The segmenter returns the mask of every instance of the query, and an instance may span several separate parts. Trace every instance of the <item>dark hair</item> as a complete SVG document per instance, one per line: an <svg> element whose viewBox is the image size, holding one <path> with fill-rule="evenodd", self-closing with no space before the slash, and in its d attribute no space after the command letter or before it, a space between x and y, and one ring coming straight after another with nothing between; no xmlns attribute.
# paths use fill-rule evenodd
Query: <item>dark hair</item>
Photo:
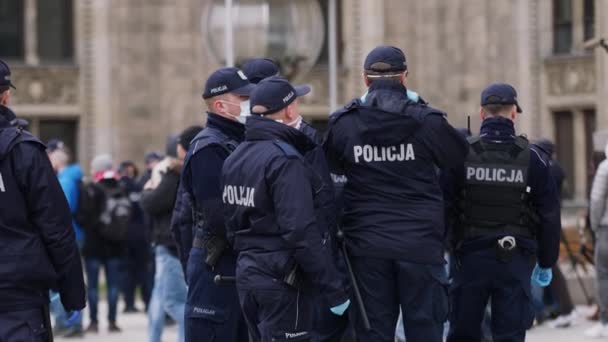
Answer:
<svg viewBox="0 0 608 342"><path fill-rule="evenodd" d="M506 114L510 113L514 105L515 104L490 104L482 106L483 110L486 114L495 115Z"/></svg>
<svg viewBox="0 0 608 342"><path fill-rule="evenodd" d="M5 92L10 89L10 86L0 86L0 94L4 93Z"/></svg>

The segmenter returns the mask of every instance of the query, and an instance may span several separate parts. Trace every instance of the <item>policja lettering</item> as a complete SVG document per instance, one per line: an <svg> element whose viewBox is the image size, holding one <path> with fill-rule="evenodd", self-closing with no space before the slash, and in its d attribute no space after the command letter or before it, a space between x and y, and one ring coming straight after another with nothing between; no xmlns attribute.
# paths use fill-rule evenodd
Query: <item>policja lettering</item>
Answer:
<svg viewBox="0 0 608 342"><path fill-rule="evenodd" d="M517 169L507 170L503 168L495 168L473 167L469 166L467 169L467 180L471 180L473 179L477 181L494 182L519 183L524 183L523 171L521 169Z"/></svg>
<svg viewBox="0 0 608 342"><path fill-rule="evenodd" d="M412 144L401 144L398 146L381 146L381 147L369 145L356 145L353 147L355 160L356 163L360 163L360 158L363 157L363 161L368 162L383 162L387 161L391 162L398 161L410 161L415 160L415 153Z"/></svg>
<svg viewBox="0 0 608 342"><path fill-rule="evenodd" d="M230 185L226 185L223 191L223 195L222 199L224 203L227 203L233 205L237 205L249 207L255 207L254 201L254 197L255 189L250 187Z"/></svg>
<svg viewBox="0 0 608 342"><path fill-rule="evenodd" d="M6 192L2 176L1 172L0 175L0 192Z"/></svg>

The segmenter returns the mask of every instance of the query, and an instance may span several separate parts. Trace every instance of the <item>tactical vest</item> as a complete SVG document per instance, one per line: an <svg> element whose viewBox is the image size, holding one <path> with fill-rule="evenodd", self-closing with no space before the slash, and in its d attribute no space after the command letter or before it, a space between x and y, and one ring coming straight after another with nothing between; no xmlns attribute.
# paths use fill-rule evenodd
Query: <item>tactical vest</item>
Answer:
<svg viewBox="0 0 608 342"><path fill-rule="evenodd" d="M527 140L523 137L516 137L514 143L500 143L484 141L479 137L471 137L468 139L470 146L469 152L465 165L465 186L462 195L460 205L461 213L460 217L458 237L460 241L478 238L486 236L511 235L532 238L535 234L538 223L538 218L530 203L530 189L528 185L528 173L530 157L530 151Z"/></svg>
<svg viewBox="0 0 608 342"><path fill-rule="evenodd" d="M236 140L232 139L220 130L212 127L207 127L194 137L191 143L191 147L185 159L183 169L186 170L189 166L190 159L198 152L204 148L214 144L221 146L229 155L233 152L239 144ZM204 226L205 218L200 204L196 203L196 199L193 197L192 206L193 222L195 223L195 227L200 228Z"/></svg>

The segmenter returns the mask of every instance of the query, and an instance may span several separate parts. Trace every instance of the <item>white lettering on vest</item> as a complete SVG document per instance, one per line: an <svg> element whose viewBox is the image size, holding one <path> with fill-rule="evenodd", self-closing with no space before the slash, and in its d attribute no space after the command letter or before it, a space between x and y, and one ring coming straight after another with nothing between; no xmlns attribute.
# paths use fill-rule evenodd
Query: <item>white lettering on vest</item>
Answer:
<svg viewBox="0 0 608 342"><path fill-rule="evenodd" d="M248 207L255 207L254 200L255 189L250 187L230 185L226 185L223 190L222 201L226 204L236 205Z"/></svg>
<svg viewBox="0 0 608 342"><path fill-rule="evenodd" d="M6 192L6 191L3 180L2 175L0 172L0 192Z"/></svg>
<svg viewBox="0 0 608 342"><path fill-rule="evenodd" d="M355 163L361 163L360 159L367 163L374 162L383 162L408 161L415 160L415 152L412 144L401 144L398 146L388 146L356 145L353 148Z"/></svg>
<svg viewBox="0 0 608 342"><path fill-rule="evenodd" d="M519 169L514 169L510 170L499 168L494 168L474 167L468 166L466 174L467 180L483 181L488 182L515 183L524 183L523 171Z"/></svg>

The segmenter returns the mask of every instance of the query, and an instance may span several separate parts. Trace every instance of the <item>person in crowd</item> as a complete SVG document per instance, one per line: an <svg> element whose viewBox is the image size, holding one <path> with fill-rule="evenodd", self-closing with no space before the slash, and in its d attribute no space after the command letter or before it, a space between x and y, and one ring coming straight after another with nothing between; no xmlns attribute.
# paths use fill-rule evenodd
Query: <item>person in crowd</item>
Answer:
<svg viewBox="0 0 608 342"><path fill-rule="evenodd" d="M149 245L150 244L149 231L145 224L144 214L140 205L140 197L141 189L137 181L139 172L137 166L131 161L122 161L118 167L119 180L121 187L126 190L133 208L129 230L127 244L127 255L125 261L125 274L123 287L124 313L135 313L140 311L135 304L136 290L139 288L146 311L147 310L153 285L154 275L153 261Z"/></svg>
<svg viewBox="0 0 608 342"><path fill-rule="evenodd" d="M185 338L184 329L184 314L187 292L184 274L177 253L177 247L171 233L170 226L172 214L178 189L183 159L178 156L178 136L169 136L167 142L166 157L154 167L153 174L160 174L160 180L157 184L152 177L144 187L141 202L143 209L152 218L153 232L152 237L155 253L155 279L150 306L148 310L149 342L160 342L166 313L177 323L179 332L179 341L183 342ZM188 135L191 140L201 130L193 126L180 136Z"/></svg>
<svg viewBox="0 0 608 342"><path fill-rule="evenodd" d="M590 221L591 227L596 236L595 253L596 283L597 295L597 299L599 307L599 321L592 327L585 331L585 336L592 338L601 338L608 337L608 158L599 164L593 181L590 199ZM606 156L608 156L608 143L605 149Z"/></svg>
<svg viewBox="0 0 608 342"><path fill-rule="evenodd" d="M84 175L79 164L71 162L71 156L70 151L62 141L57 139L51 139L47 144L47 152L53 168L56 173L61 187L66 197L72 216L76 214L78 206L80 184ZM51 292L51 311L55 319L54 332L55 336L67 338L83 337L82 315L78 315L75 319L70 319L69 314L62 305L60 298L58 293ZM84 241L84 233L81 228L74 219L72 221L77 244L81 252Z"/></svg>
<svg viewBox="0 0 608 342"><path fill-rule="evenodd" d="M87 333L95 333L99 332L98 313L99 291L99 274L102 266L105 272L107 289L107 296L109 308L108 315L108 332L120 332L121 330L117 324L117 305L120 290L124 276L124 260L126 256L127 248L128 229L131 222L131 205L126 192L120 185L117 172L114 171L112 158L108 155L98 155L91 161L91 168L92 182L85 185L85 189L81 194L77 219L85 231L85 241L83 249L87 279L87 289L90 319L90 323L86 330Z"/></svg>

